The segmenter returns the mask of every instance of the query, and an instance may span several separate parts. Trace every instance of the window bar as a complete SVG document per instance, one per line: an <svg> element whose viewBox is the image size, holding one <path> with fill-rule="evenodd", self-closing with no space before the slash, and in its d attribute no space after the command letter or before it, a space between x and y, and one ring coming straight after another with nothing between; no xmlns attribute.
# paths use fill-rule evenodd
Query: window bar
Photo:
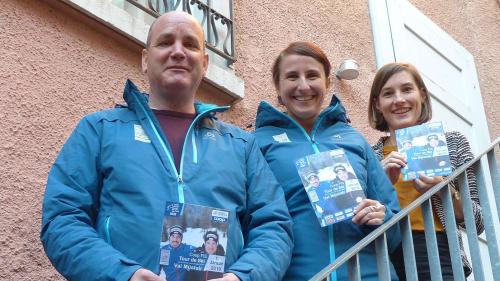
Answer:
<svg viewBox="0 0 500 281"><path fill-rule="evenodd" d="M464 219L466 227L467 236L471 258L472 258L473 272L475 280L485 280L484 271L482 264L481 256L478 239L478 235L476 227L474 213L473 213L471 196L467 178L467 174L465 173L460 174L458 178L460 187L460 194L464 215Z"/></svg>
<svg viewBox="0 0 500 281"><path fill-rule="evenodd" d="M500 220L500 178L499 169L495 156L495 150L493 147L487 154L488 161L493 187L497 209L498 216Z"/></svg>
<svg viewBox="0 0 500 281"><path fill-rule="evenodd" d="M160 1L158 0L154 1L154 4L152 0L148 0L148 2L149 8L157 12L158 13L160 13Z"/></svg>
<svg viewBox="0 0 500 281"><path fill-rule="evenodd" d="M178 9L178 8L182 1L183 6L184 4L184 0L177 0L177 1L174 6L171 10L173 11Z"/></svg>
<svg viewBox="0 0 500 281"><path fill-rule="evenodd" d="M376 238L375 243L376 257L378 273L379 280L391 280L390 268L388 252L387 247L387 243L386 232L385 232L380 236Z"/></svg>
<svg viewBox="0 0 500 281"><path fill-rule="evenodd" d="M233 52L233 35L232 37L233 31L233 26L232 22L228 21L227 21L224 19L222 19L222 23L227 25L227 34L224 40L223 45L223 51L227 54L232 54ZM231 37L231 41L230 39L231 45L231 50L229 51L227 47L229 37Z"/></svg>
<svg viewBox="0 0 500 281"><path fill-rule="evenodd" d="M428 260L431 273L431 281L442 281L442 275L439 256L439 252L437 246L437 241L435 228L432 207L431 203L430 198L422 203L422 211L424 222L424 227L426 243Z"/></svg>
<svg viewBox="0 0 500 281"><path fill-rule="evenodd" d="M145 6L137 2L137 0L126 0L127 2L128 3L134 6L142 11L143 11L148 14L155 18L161 15L157 12L153 10L151 5L150 7L148 2L148 7Z"/></svg>
<svg viewBox="0 0 500 281"><path fill-rule="evenodd" d="M476 177L479 196L480 202L482 209L483 216L488 249L489 253L492 272L494 276L500 276L500 256L497 239L495 231L494 224L499 222L494 222L493 219L492 208L490 204L487 191L489 186L491 189L492 183L485 174L485 170L489 167L484 167L487 163L483 155L480 160L474 164L474 168L476 172Z"/></svg>
<svg viewBox="0 0 500 281"><path fill-rule="evenodd" d="M207 0L207 38L207 42L208 44L212 44L213 31L214 32L216 33L216 30L212 30L211 20L212 18L211 4L211 0Z"/></svg>
<svg viewBox="0 0 500 281"><path fill-rule="evenodd" d="M359 262L359 256L357 253L355 256L349 259L348 264L348 271L349 281L361 281L360 267Z"/></svg>
<svg viewBox="0 0 500 281"><path fill-rule="evenodd" d="M212 31L213 41L212 45L217 48L217 47L219 44L219 37L217 31L216 21L219 17L217 14L212 12L210 15L210 18L209 25L213 26L211 28ZM209 9L210 11L210 8Z"/></svg>
<svg viewBox="0 0 500 281"><path fill-rule="evenodd" d="M412 234L410 218L408 214L406 217L400 220L400 227L402 238L402 243L404 260L405 272L407 281L418 281L416 262Z"/></svg>
<svg viewBox="0 0 500 281"><path fill-rule="evenodd" d="M454 280L461 281L459 280L465 281L465 276L461 257L460 252L459 240L458 236L461 233L457 231L457 227L453 204L450 192L450 185L447 185L441 189L442 195L442 201L445 213L445 220L446 232L452 265ZM460 176L464 176L463 172Z"/></svg>
<svg viewBox="0 0 500 281"><path fill-rule="evenodd" d="M229 0L230 16L231 23L229 24L228 22L228 26L230 29L228 28L228 36L231 36L230 44L231 44L230 54L232 57L234 62L235 58L235 54L234 37L234 30L235 30L233 22L234 22L233 5L233 0ZM227 49L226 48L225 52L228 53ZM227 42L227 38L226 36L226 40ZM227 47L225 46L224 46L225 48Z"/></svg>

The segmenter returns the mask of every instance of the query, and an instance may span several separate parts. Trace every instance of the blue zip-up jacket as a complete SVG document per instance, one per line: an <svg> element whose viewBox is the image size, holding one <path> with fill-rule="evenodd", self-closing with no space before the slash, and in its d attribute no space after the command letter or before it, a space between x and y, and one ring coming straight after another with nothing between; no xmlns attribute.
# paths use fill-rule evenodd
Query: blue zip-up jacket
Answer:
<svg viewBox="0 0 500 281"><path fill-rule="evenodd" d="M179 171L176 170L168 143L154 114L148 106L148 98L135 87L132 82L127 81L123 96L128 106L90 114L82 119L63 147L49 174L43 207L41 238L46 254L59 272L69 280L95 281L102 280L128 280L137 269L145 268L159 274L160 242L165 204L169 200L226 209L230 211L226 261L226 272L233 272L243 281L280 280L289 264L292 246L291 219L287 210L283 192L276 181L257 145L253 136L235 127L215 119L214 114L228 108L204 104L195 104L197 115L187 132Z"/></svg>
<svg viewBox="0 0 500 281"><path fill-rule="evenodd" d="M347 220L322 228L319 223L305 191L295 165L296 160L308 155L325 151L342 148L354 170L367 197L379 201L386 206L385 221L389 220L400 208L395 191L369 145L359 132L348 124L345 110L339 100L335 98L332 104L321 113L315 123L310 135L295 121L286 114L281 112L266 102L261 102L257 114L255 135L262 151L274 174L284 190L287 203L293 221L294 247L291 264L283 280L290 281L306 281L363 238L376 227L370 226L359 226ZM374 246L372 245L361 252L360 257L361 273L364 281L369 280L378 280ZM398 244L399 234L394 229L387 235L391 250ZM343 265L333 276L340 280L348 280L347 266ZM393 279L397 280L395 273Z"/></svg>

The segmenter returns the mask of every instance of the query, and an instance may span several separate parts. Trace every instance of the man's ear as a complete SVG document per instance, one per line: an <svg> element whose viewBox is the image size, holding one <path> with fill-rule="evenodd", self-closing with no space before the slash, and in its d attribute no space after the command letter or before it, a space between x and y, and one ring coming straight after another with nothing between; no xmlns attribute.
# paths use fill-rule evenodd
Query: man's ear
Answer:
<svg viewBox="0 0 500 281"><path fill-rule="evenodd" d="M205 53L203 59L203 76L205 76L208 69L209 62L209 58L208 54Z"/></svg>
<svg viewBox="0 0 500 281"><path fill-rule="evenodd" d="M142 52L142 71L144 74L147 73L147 65L148 53L147 49L143 49Z"/></svg>

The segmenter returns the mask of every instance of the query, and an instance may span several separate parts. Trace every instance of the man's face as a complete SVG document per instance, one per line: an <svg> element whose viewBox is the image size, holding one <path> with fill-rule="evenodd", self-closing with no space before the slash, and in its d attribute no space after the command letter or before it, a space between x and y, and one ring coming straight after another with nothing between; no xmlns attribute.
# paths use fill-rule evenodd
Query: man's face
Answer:
<svg viewBox="0 0 500 281"><path fill-rule="evenodd" d="M403 144L405 149L410 149L412 147L412 143L408 141L405 141L407 142L403 142L405 143Z"/></svg>
<svg viewBox="0 0 500 281"><path fill-rule="evenodd" d="M348 175L346 171L341 169L340 169L338 170L337 171L337 175L339 178L340 179L343 181L349 180L348 179Z"/></svg>
<svg viewBox="0 0 500 281"><path fill-rule="evenodd" d="M181 244L182 240L182 236L180 234L174 233L170 235L169 240L170 245L174 248L176 248Z"/></svg>
<svg viewBox="0 0 500 281"><path fill-rule="evenodd" d="M212 239L208 239L205 243L205 251L209 254L215 254L215 253L217 249L217 242L214 242L216 241Z"/></svg>
<svg viewBox="0 0 500 281"><path fill-rule="evenodd" d="M152 28L150 35L150 44L148 48L143 51L142 63L143 71L147 74L150 84L152 94L159 93L166 95L170 98L177 99L184 99L193 98L196 91L208 67L208 57L204 52L204 41L203 32L196 20L183 13L169 13L159 18Z"/></svg>
<svg viewBox="0 0 500 281"><path fill-rule="evenodd" d="M431 139L430 137L429 144L433 147L437 147L439 143L437 138L432 137Z"/></svg>
<svg viewBox="0 0 500 281"><path fill-rule="evenodd" d="M320 183L319 178L316 176L311 176L309 179L310 185L313 187L319 187Z"/></svg>

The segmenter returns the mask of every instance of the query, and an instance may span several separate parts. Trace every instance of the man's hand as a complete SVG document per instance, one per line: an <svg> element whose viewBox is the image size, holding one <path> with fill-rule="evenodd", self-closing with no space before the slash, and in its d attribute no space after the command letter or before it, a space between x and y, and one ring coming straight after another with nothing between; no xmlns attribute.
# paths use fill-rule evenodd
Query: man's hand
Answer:
<svg viewBox="0 0 500 281"><path fill-rule="evenodd" d="M142 269L137 270L130 279L129 281L165 281L157 275L150 271L146 269L140 268Z"/></svg>
<svg viewBox="0 0 500 281"><path fill-rule="evenodd" d="M360 225L381 225L384 221L385 217L385 213L386 207L376 200L367 199L363 199L354 210L355 215L352 219L353 223Z"/></svg>
<svg viewBox="0 0 500 281"><path fill-rule="evenodd" d="M211 281L241 281L235 274L231 273L225 273L222 278L212 279L208 280Z"/></svg>
<svg viewBox="0 0 500 281"><path fill-rule="evenodd" d="M400 175L401 169L405 167L406 165L406 159L405 155L395 151L392 151L388 156L381 161L381 164L385 171L392 184L395 184L398 180Z"/></svg>

